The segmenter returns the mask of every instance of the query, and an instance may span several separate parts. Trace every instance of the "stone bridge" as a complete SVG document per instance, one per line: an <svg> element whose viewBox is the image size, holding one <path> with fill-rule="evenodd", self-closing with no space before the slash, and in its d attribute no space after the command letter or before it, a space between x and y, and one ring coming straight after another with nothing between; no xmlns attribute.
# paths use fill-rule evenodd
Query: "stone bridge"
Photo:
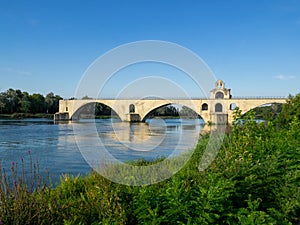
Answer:
<svg viewBox="0 0 300 225"><path fill-rule="evenodd" d="M225 88L225 83L219 79L216 83L216 87L211 91L209 99L130 99L97 99L75 100L60 100L59 105L59 112L55 114L55 120L68 120L77 119L77 113L85 106L89 104L100 103L108 106L115 111L122 121L135 122L140 122L144 121L149 113L156 109L167 105L176 104L188 107L194 111L207 123L211 122L216 124L225 123L231 123L233 120L233 112L236 107L239 107L243 114L252 109L266 104L279 103L285 103L287 99L274 97L262 98L255 97L251 98L231 98L230 89Z"/></svg>

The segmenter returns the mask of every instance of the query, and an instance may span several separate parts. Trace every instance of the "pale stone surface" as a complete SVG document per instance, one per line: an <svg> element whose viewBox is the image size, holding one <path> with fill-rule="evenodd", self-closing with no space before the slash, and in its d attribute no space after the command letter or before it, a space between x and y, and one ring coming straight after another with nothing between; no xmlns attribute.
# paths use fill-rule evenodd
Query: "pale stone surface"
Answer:
<svg viewBox="0 0 300 225"><path fill-rule="evenodd" d="M143 121L147 115L149 113L153 110L162 106L172 104L178 104L186 106L190 108L200 115L206 123L224 123L226 122L231 123L233 120L233 110L231 110L231 104L235 104L241 110L243 114L254 108L265 104L278 103L285 103L287 99L279 98L231 98L230 89L225 88L225 83L221 80L217 80L215 89L212 90L210 94L210 99L115 99L98 99L76 100L60 100L59 105L59 113L69 113L69 119L72 119L75 112L86 104L96 103L102 103L112 108L118 115L122 121L136 121L138 120ZM135 112L130 114L129 109L131 104L135 105ZM207 110L202 110L203 103L208 105Z"/></svg>

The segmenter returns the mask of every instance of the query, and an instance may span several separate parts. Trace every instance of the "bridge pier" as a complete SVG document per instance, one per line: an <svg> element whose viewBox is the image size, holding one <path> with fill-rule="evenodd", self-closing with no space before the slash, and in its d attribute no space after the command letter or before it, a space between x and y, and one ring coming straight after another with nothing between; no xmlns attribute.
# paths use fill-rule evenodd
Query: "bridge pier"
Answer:
<svg viewBox="0 0 300 225"><path fill-rule="evenodd" d="M67 112L61 112L63 113L58 112L54 114L54 119L55 123L57 121L68 121L70 120L69 115L69 113Z"/></svg>
<svg viewBox="0 0 300 225"><path fill-rule="evenodd" d="M128 113L130 114L126 114L126 121L129 122L142 122L141 119L140 115L136 113Z"/></svg>
<svg viewBox="0 0 300 225"><path fill-rule="evenodd" d="M211 120L210 122L215 125L215 124L220 125L227 125L229 121L228 120L228 114L224 113L212 113L211 116Z"/></svg>

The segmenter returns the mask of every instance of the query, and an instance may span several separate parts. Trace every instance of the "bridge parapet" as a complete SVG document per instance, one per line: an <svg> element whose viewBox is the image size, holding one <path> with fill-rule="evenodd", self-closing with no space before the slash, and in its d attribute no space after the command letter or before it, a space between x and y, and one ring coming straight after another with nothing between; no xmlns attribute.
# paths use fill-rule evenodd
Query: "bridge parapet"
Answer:
<svg viewBox="0 0 300 225"><path fill-rule="evenodd" d="M286 99L286 97L280 96L235 96L230 99Z"/></svg>

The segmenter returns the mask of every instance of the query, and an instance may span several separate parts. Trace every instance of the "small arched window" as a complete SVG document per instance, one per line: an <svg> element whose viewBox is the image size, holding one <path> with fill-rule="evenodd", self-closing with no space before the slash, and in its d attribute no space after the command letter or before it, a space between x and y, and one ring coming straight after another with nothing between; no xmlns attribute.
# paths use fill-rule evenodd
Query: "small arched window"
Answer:
<svg viewBox="0 0 300 225"><path fill-rule="evenodd" d="M129 113L135 113L135 106L132 104L130 104L129 107Z"/></svg>
<svg viewBox="0 0 300 225"><path fill-rule="evenodd" d="M206 103L202 104L202 108L201 106L202 111L207 111L208 109L208 105L209 104Z"/></svg>
<svg viewBox="0 0 300 225"><path fill-rule="evenodd" d="M218 92L215 94L215 98L218 99L223 99L224 98L224 94L222 92Z"/></svg>
<svg viewBox="0 0 300 225"><path fill-rule="evenodd" d="M222 104L218 103L215 105L215 112L222 112L223 111L223 107Z"/></svg>
<svg viewBox="0 0 300 225"><path fill-rule="evenodd" d="M230 106L230 110L235 110L237 106L235 103L231 103Z"/></svg>

